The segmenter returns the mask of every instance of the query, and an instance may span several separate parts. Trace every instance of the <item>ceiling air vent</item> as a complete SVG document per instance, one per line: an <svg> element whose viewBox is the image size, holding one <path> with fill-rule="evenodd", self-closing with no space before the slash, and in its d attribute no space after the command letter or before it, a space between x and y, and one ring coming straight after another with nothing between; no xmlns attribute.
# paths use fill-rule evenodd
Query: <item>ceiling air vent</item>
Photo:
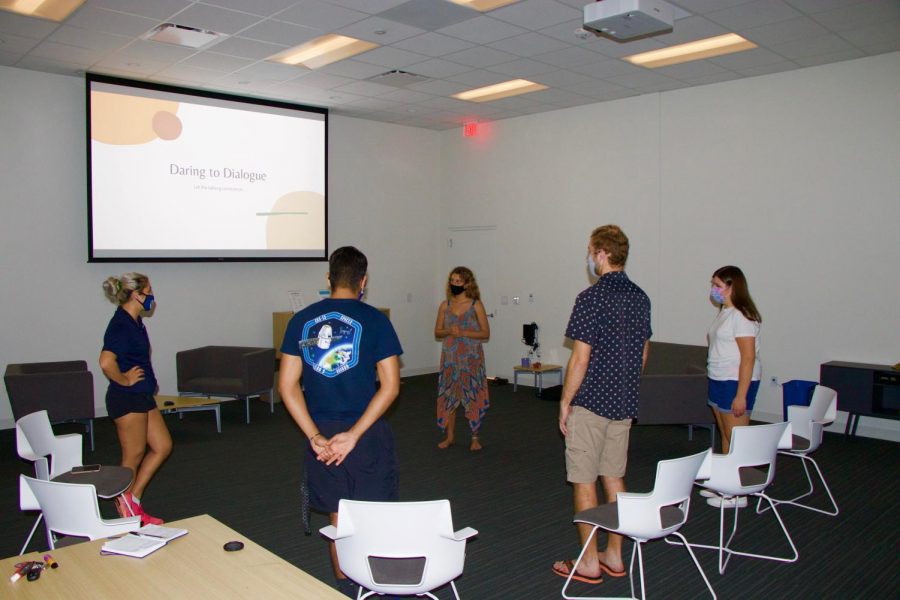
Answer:
<svg viewBox="0 0 900 600"><path fill-rule="evenodd" d="M385 85L397 87L404 87L416 83L427 81L431 78L399 70L393 70L369 78L368 81Z"/></svg>

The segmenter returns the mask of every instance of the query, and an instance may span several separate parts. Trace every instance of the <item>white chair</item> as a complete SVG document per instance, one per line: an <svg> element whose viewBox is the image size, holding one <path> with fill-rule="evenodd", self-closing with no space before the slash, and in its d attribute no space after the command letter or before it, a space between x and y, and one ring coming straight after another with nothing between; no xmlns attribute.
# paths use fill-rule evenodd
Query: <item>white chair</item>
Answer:
<svg viewBox="0 0 900 600"><path fill-rule="evenodd" d="M134 531L141 527L140 517L131 517L103 520L100 515L95 486L88 484L61 483L33 478L20 474L20 505L23 510L40 509L43 515L48 532L48 544L51 550L56 547L56 539L53 533L87 538L91 540L99 539Z"/></svg>
<svg viewBox="0 0 900 600"><path fill-rule="evenodd" d="M71 468L82 465L82 436L78 434L54 435L47 410L42 410L22 417L16 423L16 436L17 452L20 458L34 462L35 478L46 481L60 479L73 483L93 483L99 497L110 498L117 496L127 489L133 478L133 471L125 467L103 467L97 472L74 475L70 474ZM23 555L43 517L39 514L20 552ZM20 485L20 504L31 507L23 510L39 510L32 497L22 499ZM50 529L47 533L48 545L52 543Z"/></svg>
<svg viewBox="0 0 900 600"><path fill-rule="evenodd" d="M735 555L785 562L795 562L800 555L772 499L765 494L765 490L774 480L777 450L791 448L791 428L789 422L760 425L738 426L733 428L729 454L712 454L710 461L709 478L699 485L715 492L726 500L749 496L755 496L769 504L792 550L792 556L783 557L757 554L735 550L730 546L737 532L739 507L733 502L733 527L728 540L724 541L726 502L720 504L720 532L718 545L691 544L693 548L717 549L719 574L723 574L731 557Z"/></svg>
<svg viewBox="0 0 900 600"><path fill-rule="evenodd" d="M791 447L786 450L779 450L779 454L800 458L807 478L808 488L806 492L788 500L771 499L776 504L787 504L835 517L839 514L839 509L828 485L816 461L810 455L823 443L823 429L835 420L837 409L837 391L824 386L816 385L809 407L794 405L788 407L788 420L791 424L793 434ZM797 501L812 495L814 486L807 462L814 467L831 502L832 510L824 510ZM758 512L764 512L768 507L758 508Z"/></svg>
<svg viewBox="0 0 900 600"><path fill-rule="evenodd" d="M621 492L617 494L617 501L579 512L574 518L574 522L592 525L592 530L563 587L562 596L567 599L584 598L567 595L567 589L587 548L599 528L628 537L634 541L629 572L631 587L631 598L635 598L634 572L636 556L640 578L641 598L646 598L646 591L642 550L643 543L673 535L681 539L714 600L716 595L707 577L683 535L678 531L688 518L691 493L695 479L707 477L712 451L708 450L694 455L659 462L653 491L646 493ZM608 597L590 597L595 600Z"/></svg>
<svg viewBox="0 0 900 600"><path fill-rule="evenodd" d="M326 526L319 533L335 541L338 559L342 572L359 585L358 600L377 594L425 596L437 600L432 591L449 583L457 600L459 596L453 580L463 573L466 540L478 532L469 527L454 532L449 500L417 502L367 502L342 499L339 503L337 526Z"/></svg>

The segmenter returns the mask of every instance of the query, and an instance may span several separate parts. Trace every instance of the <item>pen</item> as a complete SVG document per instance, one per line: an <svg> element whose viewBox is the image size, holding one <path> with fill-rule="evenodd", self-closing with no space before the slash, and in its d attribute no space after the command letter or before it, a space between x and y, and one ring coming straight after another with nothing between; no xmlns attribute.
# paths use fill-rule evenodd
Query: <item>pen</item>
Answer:
<svg viewBox="0 0 900 600"><path fill-rule="evenodd" d="M30 569L33 562L29 562L21 563L16 564L15 570L14 574L10 578L10 582L15 582L22 577L23 573L25 573Z"/></svg>

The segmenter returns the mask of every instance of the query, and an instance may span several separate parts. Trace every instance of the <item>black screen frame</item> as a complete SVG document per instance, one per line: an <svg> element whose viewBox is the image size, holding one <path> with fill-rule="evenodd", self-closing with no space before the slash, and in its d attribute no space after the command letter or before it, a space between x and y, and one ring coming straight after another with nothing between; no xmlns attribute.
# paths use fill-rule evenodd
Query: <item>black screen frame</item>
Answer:
<svg viewBox="0 0 900 600"><path fill-rule="evenodd" d="M249 262L324 262L328 260L329 252L329 207L328 196L329 174L329 110L325 108L267 99L243 96L210 90L204 90L130 79L94 73L85 73L86 178L87 182L87 263L136 263ZM265 256L146 256L134 257L130 256L102 257L95 256L93 240L93 208L91 116L91 82L105 83L122 86L253 105L258 105L318 114L322 116L324 124L324 220L324 252L322 256L279 256L274 254Z"/></svg>

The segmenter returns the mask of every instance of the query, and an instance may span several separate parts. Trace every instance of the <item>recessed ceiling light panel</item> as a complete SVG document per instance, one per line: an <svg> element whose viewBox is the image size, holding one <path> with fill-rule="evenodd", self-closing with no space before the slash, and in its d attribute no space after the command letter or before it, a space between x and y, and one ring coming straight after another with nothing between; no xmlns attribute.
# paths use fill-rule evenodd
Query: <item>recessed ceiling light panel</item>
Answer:
<svg viewBox="0 0 900 600"><path fill-rule="evenodd" d="M486 102L500 99L512 96L548 89L548 86L523 79L516 79L466 91L453 95L453 97L462 100L477 102Z"/></svg>
<svg viewBox="0 0 900 600"><path fill-rule="evenodd" d="M84 0L0 0L0 9L27 16L41 18L59 22L63 21L73 12L84 3Z"/></svg>
<svg viewBox="0 0 900 600"><path fill-rule="evenodd" d="M660 49L624 57L625 60L634 64L648 68L656 68L733 53L752 49L758 46L735 33L731 33Z"/></svg>

